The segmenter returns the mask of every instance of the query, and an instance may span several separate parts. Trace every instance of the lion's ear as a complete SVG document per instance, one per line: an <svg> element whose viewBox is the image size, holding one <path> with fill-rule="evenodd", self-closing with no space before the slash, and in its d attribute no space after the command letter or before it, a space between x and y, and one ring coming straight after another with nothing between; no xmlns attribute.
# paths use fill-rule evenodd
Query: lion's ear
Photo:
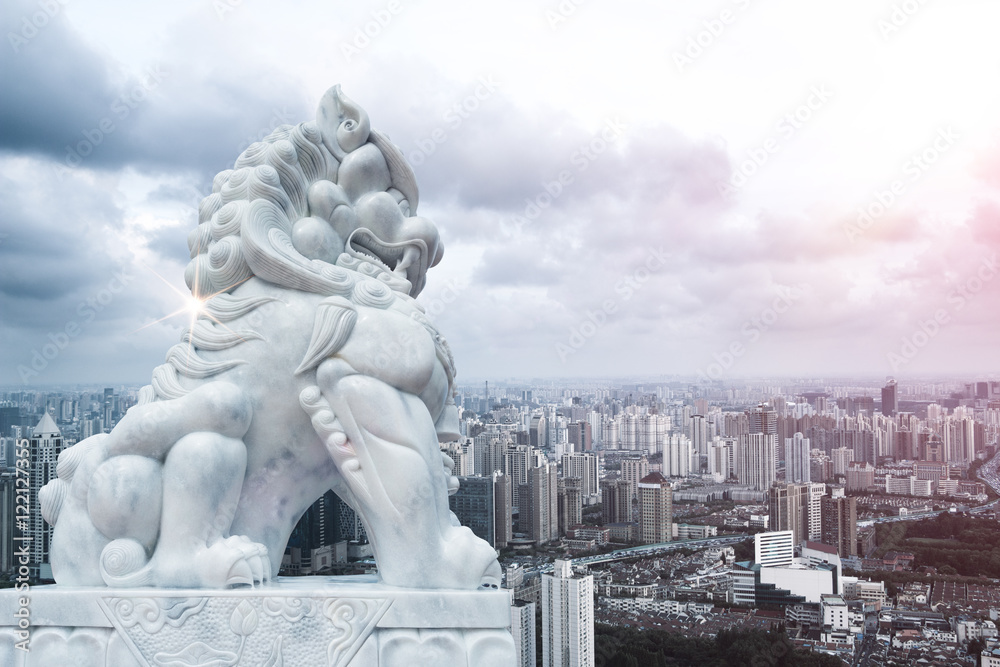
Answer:
<svg viewBox="0 0 1000 667"><path fill-rule="evenodd" d="M345 155L355 150L367 142L371 130L369 118L365 111L341 92L339 83L326 92L320 101L317 111L316 125L320 129L324 145L338 160L342 160Z"/></svg>

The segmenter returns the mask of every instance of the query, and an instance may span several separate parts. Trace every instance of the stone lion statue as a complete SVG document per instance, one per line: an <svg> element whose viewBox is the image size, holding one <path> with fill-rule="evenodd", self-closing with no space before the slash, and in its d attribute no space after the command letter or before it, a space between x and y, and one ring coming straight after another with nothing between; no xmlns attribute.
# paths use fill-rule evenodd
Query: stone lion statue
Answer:
<svg viewBox="0 0 1000 667"><path fill-rule="evenodd" d="M457 438L458 416L454 400L454 365L451 352L416 300L428 269L440 261L444 250L433 222L417 215L418 193L413 174L400 152L336 86L322 97L315 122L283 126L242 152L233 169L219 173L199 209L200 224L187 238L192 257L185 274L198 317L170 350L133 407L109 434L94 435L60 454L56 478L39 493L43 516L54 528L50 561L59 584L219 588L260 583L277 574L289 535L306 509L330 488L359 513L372 543L382 581L390 585L424 588L497 588L501 574L493 548L457 522L447 503L458 482L438 444Z"/></svg>

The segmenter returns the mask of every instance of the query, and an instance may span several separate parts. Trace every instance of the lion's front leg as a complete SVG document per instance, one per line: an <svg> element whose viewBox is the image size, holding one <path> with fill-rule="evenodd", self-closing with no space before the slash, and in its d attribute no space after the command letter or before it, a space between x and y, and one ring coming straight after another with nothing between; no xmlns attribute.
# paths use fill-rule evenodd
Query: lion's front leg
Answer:
<svg viewBox="0 0 1000 667"><path fill-rule="evenodd" d="M382 580L391 585L426 588L435 587L472 588L498 585L500 572L493 549L467 528L452 525L448 503L448 482L441 459L434 422L425 404L415 395L397 389L381 380L356 373L345 361L331 358L320 365L317 374L318 387L305 390L300 398L350 488L357 503L357 509L371 539Z"/></svg>

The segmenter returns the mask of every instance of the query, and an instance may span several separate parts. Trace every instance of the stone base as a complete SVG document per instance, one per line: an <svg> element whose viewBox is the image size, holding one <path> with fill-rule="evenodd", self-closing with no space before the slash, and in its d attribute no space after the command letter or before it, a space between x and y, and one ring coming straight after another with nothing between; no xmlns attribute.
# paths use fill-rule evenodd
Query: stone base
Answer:
<svg viewBox="0 0 1000 667"><path fill-rule="evenodd" d="M34 587L26 594L10 589L0 590L0 665L15 667L344 667L416 667L508 667L515 664L514 644L510 631L510 601L508 591L446 591L395 588L383 585L370 576L283 578L255 589L203 590L76 588L55 585ZM26 646L18 618L25 597L30 621Z"/></svg>

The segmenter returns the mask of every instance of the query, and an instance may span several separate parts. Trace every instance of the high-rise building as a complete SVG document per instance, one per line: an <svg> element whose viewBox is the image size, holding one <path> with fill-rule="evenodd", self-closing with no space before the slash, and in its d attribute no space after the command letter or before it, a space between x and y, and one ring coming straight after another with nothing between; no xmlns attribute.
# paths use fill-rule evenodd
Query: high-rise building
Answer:
<svg viewBox="0 0 1000 667"><path fill-rule="evenodd" d="M352 542L367 544L368 540L366 530L357 512L345 502L339 503L339 509L337 521L340 539Z"/></svg>
<svg viewBox="0 0 1000 667"><path fill-rule="evenodd" d="M529 470L529 484L521 486L519 493L520 504L519 511L519 529L530 539L540 544L558 539L558 487L556 465L547 463Z"/></svg>
<svg viewBox="0 0 1000 667"><path fill-rule="evenodd" d="M760 404L748 413L749 421L749 434L759 433L773 435L777 435L777 414L774 408L768 404Z"/></svg>
<svg viewBox="0 0 1000 667"><path fill-rule="evenodd" d="M791 531L793 536L793 544L799 544L809 538L809 485L803 484L776 484L768 489L769 527L772 531Z"/></svg>
<svg viewBox="0 0 1000 667"><path fill-rule="evenodd" d="M847 491L862 491L867 490L875 486L875 467L866 461L860 462L853 462L849 464L845 475L846 481L845 485Z"/></svg>
<svg viewBox="0 0 1000 667"><path fill-rule="evenodd" d="M803 437L802 432L796 432L793 437L785 439L786 475L786 481L797 483L807 483L811 482L810 463L810 439Z"/></svg>
<svg viewBox="0 0 1000 667"><path fill-rule="evenodd" d="M734 474L734 462L735 452L737 445L735 438L728 438L716 437L710 446L709 450L708 473L722 476L722 479L726 479Z"/></svg>
<svg viewBox="0 0 1000 667"><path fill-rule="evenodd" d="M581 480L581 492L584 500L589 503L599 492L599 462L596 454L586 453L563 454L561 461L563 477L575 477Z"/></svg>
<svg viewBox="0 0 1000 667"><path fill-rule="evenodd" d="M474 437L474 460L476 475L483 477L491 476L493 472L504 469L505 458L509 445L506 434L494 432L483 432Z"/></svg>
<svg viewBox="0 0 1000 667"><path fill-rule="evenodd" d="M576 452L588 452L593 449L592 434L592 429L591 424L585 421L571 422L568 426L568 441L571 446L571 451Z"/></svg>
<svg viewBox="0 0 1000 667"><path fill-rule="evenodd" d="M582 500L581 479L577 477L563 477L558 480L559 536L565 535L568 529L582 523Z"/></svg>
<svg viewBox="0 0 1000 667"><path fill-rule="evenodd" d="M507 547L512 537L512 497L513 485L509 477L499 472L493 474L494 488L494 499L495 539L494 548L501 549Z"/></svg>
<svg viewBox="0 0 1000 667"><path fill-rule="evenodd" d="M12 469L4 470L0 468L0 574L5 574L14 571L16 563L14 537L21 537L21 532L16 529L16 472Z"/></svg>
<svg viewBox="0 0 1000 667"><path fill-rule="evenodd" d="M624 481L615 479L607 481L601 483L602 495L602 517L604 524L627 522L631 521L631 499L629 495L629 485Z"/></svg>
<svg viewBox="0 0 1000 667"><path fill-rule="evenodd" d="M504 473L510 480L512 488L512 503L515 508L519 508L519 486L528 484L529 478L529 472L534 465L534 458L532 454L532 447L525 445L516 445L509 448L505 454L504 463Z"/></svg>
<svg viewBox="0 0 1000 667"><path fill-rule="evenodd" d="M755 551L754 561L762 567L775 567L792 565L794 557L794 540L792 531L770 531L754 535Z"/></svg>
<svg viewBox="0 0 1000 667"><path fill-rule="evenodd" d="M686 435L674 433L666 437L662 460L663 474L670 477L688 477L691 472L693 450L691 441Z"/></svg>
<svg viewBox="0 0 1000 667"><path fill-rule="evenodd" d="M895 417L899 410L897 388L897 384L895 380L889 380L885 386L881 389L881 413L886 416Z"/></svg>
<svg viewBox="0 0 1000 667"><path fill-rule="evenodd" d="M690 438L691 446L698 457L698 465L694 472L699 473L702 471L702 462L707 462L708 455L709 439L708 423L705 416L701 414L696 414L691 416L690 427Z"/></svg>
<svg viewBox="0 0 1000 667"><path fill-rule="evenodd" d="M595 662L594 643L594 611L593 606L594 588L592 575L579 576L573 573L571 561L555 560L553 574L542 574L542 639L543 667L594 667Z"/></svg>
<svg viewBox="0 0 1000 667"><path fill-rule="evenodd" d="M470 528L474 534L488 542L492 546L496 547L496 534L494 482L494 478L492 474L488 477L459 477L460 486L456 493L449 497L450 508L462 524Z"/></svg>
<svg viewBox="0 0 1000 667"><path fill-rule="evenodd" d="M776 479L776 458L777 434L758 433L745 434L740 437L736 459L736 475L740 484L751 487L757 490L767 490Z"/></svg>
<svg viewBox="0 0 1000 667"><path fill-rule="evenodd" d="M548 447L548 427L546 418L540 414L532 417L529 429L530 445L532 448L545 449Z"/></svg>
<svg viewBox="0 0 1000 667"><path fill-rule="evenodd" d="M822 522L822 542L836 548L840 557L857 556L857 514L855 497L824 497L821 502Z"/></svg>
<svg viewBox="0 0 1000 667"><path fill-rule="evenodd" d="M640 515L640 540L646 544L656 544L670 541L672 537L672 487L667 479L659 472L653 472L642 478L638 484Z"/></svg>
<svg viewBox="0 0 1000 667"><path fill-rule="evenodd" d="M823 482L818 483L814 482L808 485L809 489L809 535L808 540L818 542L822 540L822 519L821 500L826 494L826 486Z"/></svg>
<svg viewBox="0 0 1000 667"><path fill-rule="evenodd" d="M635 499L638 495L638 481L650 473L648 458L644 455L640 457L633 457L622 459L621 464L621 477L629 486L630 499Z"/></svg>
<svg viewBox="0 0 1000 667"><path fill-rule="evenodd" d="M536 607L534 603L517 600L513 600L511 608L511 631L514 641L517 667L536 667Z"/></svg>
<svg viewBox="0 0 1000 667"><path fill-rule="evenodd" d="M14 405L4 405L0 407L0 437L8 438L11 437L11 428L12 426L21 424L18 407ZM14 462L13 457L8 457L6 465L13 466ZM0 465L3 465L3 461L0 461Z"/></svg>
<svg viewBox="0 0 1000 667"><path fill-rule="evenodd" d="M29 451L31 466L29 485L29 508L33 508L28 517L28 531L24 534L31 537L30 549L29 577L34 581L53 578L48 560L53 531L53 527L46 524L39 510L38 491L50 481L56 478L56 468L59 455L64 450L64 442L60 431L47 411L35 428L29 442Z"/></svg>
<svg viewBox="0 0 1000 667"><path fill-rule="evenodd" d="M302 575L322 572L330 567L335 561L333 545L341 539L339 535L339 506L342 501L333 491L328 491L309 507L297 523L291 534L287 543L279 574L284 575Z"/></svg>
<svg viewBox="0 0 1000 667"><path fill-rule="evenodd" d="M832 466L834 475L846 475L847 469L849 465L854 459L854 450L844 447L836 448L831 451Z"/></svg>

